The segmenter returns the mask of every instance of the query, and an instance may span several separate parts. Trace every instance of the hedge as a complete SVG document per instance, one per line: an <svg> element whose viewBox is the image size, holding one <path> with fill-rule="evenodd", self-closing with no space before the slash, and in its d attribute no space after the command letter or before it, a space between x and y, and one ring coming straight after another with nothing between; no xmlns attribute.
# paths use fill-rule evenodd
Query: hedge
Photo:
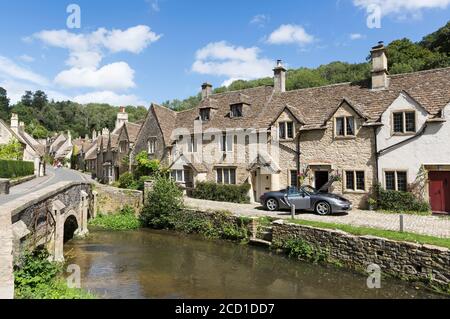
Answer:
<svg viewBox="0 0 450 319"><path fill-rule="evenodd" d="M34 163L32 162L19 161L5 160L0 160L0 178L15 178L27 176L35 174L34 173Z"/></svg>
<svg viewBox="0 0 450 319"><path fill-rule="evenodd" d="M249 184L237 185L225 185L209 182L202 182L198 183L192 193L192 197L199 199L216 201L236 203L249 203L250 201L248 194L251 188Z"/></svg>
<svg viewBox="0 0 450 319"><path fill-rule="evenodd" d="M380 188L378 192L378 208L383 210L394 211L401 211L424 212L428 212L431 208L429 204L416 198L413 194L409 192L405 192L385 190Z"/></svg>

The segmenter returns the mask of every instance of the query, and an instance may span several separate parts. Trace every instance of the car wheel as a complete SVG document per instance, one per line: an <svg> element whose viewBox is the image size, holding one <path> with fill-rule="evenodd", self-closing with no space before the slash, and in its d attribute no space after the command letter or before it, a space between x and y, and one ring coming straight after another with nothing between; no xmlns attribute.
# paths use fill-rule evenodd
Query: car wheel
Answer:
<svg viewBox="0 0 450 319"><path fill-rule="evenodd" d="M278 210L279 206L277 199L271 198L266 201L266 205L267 210L271 211L275 211Z"/></svg>
<svg viewBox="0 0 450 319"><path fill-rule="evenodd" d="M332 212L330 204L329 204L326 202L323 201L318 203L317 202L315 210L316 212L316 213L322 216L328 215Z"/></svg>

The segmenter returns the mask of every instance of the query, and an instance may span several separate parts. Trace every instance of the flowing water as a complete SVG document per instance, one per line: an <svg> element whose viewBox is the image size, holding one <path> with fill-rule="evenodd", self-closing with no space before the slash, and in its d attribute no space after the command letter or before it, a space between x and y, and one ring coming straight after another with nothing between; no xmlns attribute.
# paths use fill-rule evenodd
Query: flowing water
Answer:
<svg viewBox="0 0 450 319"><path fill-rule="evenodd" d="M65 251L70 263L79 265L81 269L82 287L95 293L101 298L214 298L262 298L266 299L291 298L433 298L439 296L406 283L390 279L383 280L381 289L368 289L366 283L367 277L332 267L324 267L292 260L264 249L222 241L208 241L196 236L189 236L171 232L147 230L126 232L117 232L95 231L85 240L74 240L65 245Z"/></svg>

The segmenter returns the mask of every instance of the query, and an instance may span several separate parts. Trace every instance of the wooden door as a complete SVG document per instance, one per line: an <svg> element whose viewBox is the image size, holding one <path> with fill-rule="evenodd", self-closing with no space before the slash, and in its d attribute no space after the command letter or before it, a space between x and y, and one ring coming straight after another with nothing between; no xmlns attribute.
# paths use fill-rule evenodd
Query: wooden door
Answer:
<svg viewBox="0 0 450 319"><path fill-rule="evenodd" d="M437 171L435 172L429 172L429 188L430 202L433 212L450 212L450 172L441 172Z"/></svg>

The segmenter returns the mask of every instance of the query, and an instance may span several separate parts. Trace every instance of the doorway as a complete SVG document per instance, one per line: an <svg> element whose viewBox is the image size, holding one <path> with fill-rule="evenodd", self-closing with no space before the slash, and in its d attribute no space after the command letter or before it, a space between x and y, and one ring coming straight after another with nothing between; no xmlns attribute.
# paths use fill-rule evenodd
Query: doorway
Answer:
<svg viewBox="0 0 450 319"><path fill-rule="evenodd" d="M450 172L442 171L432 171L428 173L429 177L429 188L430 202L433 212L443 212L450 213Z"/></svg>
<svg viewBox="0 0 450 319"><path fill-rule="evenodd" d="M315 171L315 176L314 174L315 182L315 186L316 190L318 190L324 186L329 180L329 172L327 171ZM327 192L329 190L327 189L323 191Z"/></svg>

